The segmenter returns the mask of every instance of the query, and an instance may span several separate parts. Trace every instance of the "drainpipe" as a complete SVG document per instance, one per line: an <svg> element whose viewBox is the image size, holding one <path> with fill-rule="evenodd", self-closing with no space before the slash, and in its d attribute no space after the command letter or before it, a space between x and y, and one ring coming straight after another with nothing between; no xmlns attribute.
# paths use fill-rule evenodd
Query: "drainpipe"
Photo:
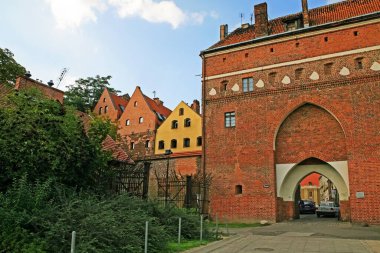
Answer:
<svg viewBox="0 0 380 253"><path fill-rule="evenodd" d="M203 175L203 181L204 185L203 190L202 213L205 211L206 189L206 155L205 157L206 151L206 136L205 125L206 127L205 120L206 110L205 101L206 91L205 93L206 88L205 81L206 83L205 75L206 77L205 68L205 57L204 53L201 53L202 63L202 139L203 137L202 146L202 165L201 167Z"/></svg>

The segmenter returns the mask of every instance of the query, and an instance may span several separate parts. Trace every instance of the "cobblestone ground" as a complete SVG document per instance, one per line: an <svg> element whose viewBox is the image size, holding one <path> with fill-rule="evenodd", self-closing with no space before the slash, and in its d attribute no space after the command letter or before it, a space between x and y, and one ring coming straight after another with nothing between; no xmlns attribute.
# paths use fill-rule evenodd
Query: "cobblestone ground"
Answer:
<svg viewBox="0 0 380 253"><path fill-rule="evenodd" d="M305 252L310 253L316 252L327 253L339 252L340 253L380 253L380 227L365 227L344 222L340 222L332 218L317 218L313 215L303 215L301 219L296 221L279 223L264 227L228 230L232 235L221 241L215 242L203 247L187 251L187 253L201 253L214 252L227 253L270 252L280 253L284 252L295 253L301 253Z"/></svg>

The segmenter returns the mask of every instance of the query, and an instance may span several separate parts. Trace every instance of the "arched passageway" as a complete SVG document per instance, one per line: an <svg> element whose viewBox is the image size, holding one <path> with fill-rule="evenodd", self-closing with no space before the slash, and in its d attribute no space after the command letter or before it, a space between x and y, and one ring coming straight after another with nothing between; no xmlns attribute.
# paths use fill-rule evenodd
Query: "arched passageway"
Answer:
<svg viewBox="0 0 380 253"><path fill-rule="evenodd" d="M277 221L298 217L296 205L295 192L301 180L311 173L317 173L323 175L334 183L340 195L341 217L344 220L350 220L349 195L349 181L346 142L346 137L341 125L336 117L328 111L316 105L312 104L306 103L293 110L283 121L279 127L275 137L275 148L277 199Z"/></svg>

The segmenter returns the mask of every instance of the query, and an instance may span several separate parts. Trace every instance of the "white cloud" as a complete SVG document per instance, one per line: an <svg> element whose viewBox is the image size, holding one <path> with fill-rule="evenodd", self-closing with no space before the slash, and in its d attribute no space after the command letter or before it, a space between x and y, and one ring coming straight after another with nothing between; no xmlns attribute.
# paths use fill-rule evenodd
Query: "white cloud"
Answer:
<svg viewBox="0 0 380 253"><path fill-rule="evenodd" d="M96 22L97 18L96 13L106 10L107 6L102 0L44 0L49 4L57 24L57 27L61 29L72 28L77 28L82 24L86 22Z"/></svg>
<svg viewBox="0 0 380 253"><path fill-rule="evenodd" d="M203 23L205 17L209 15L214 18L218 17L216 12L212 12L209 14L206 12L200 12L186 13L176 5L173 1L169 0L158 1L150 0L108 0L109 4L116 7L118 14L121 18L132 17L139 17L149 22L156 23L168 23L175 29L187 22L198 24Z"/></svg>
<svg viewBox="0 0 380 253"><path fill-rule="evenodd" d="M327 0L327 4L331 4L343 1L345 0Z"/></svg>
<svg viewBox="0 0 380 253"><path fill-rule="evenodd" d="M123 18L127 17L131 17L138 16L150 22L157 23L169 23L174 29L178 27L186 21L187 16L174 2L170 1L165 1L155 2L152 0L109 0L109 3L114 6L118 9L118 15Z"/></svg>

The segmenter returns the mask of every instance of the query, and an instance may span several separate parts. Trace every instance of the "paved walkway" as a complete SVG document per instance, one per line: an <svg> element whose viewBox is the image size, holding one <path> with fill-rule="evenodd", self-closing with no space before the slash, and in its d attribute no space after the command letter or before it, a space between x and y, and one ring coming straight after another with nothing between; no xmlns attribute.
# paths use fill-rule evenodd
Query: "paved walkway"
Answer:
<svg viewBox="0 0 380 253"><path fill-rule="evenodd" d="M316 219L312 216L305 216L301 219L296 221L279 223L264 227L239 229L229 229L234 234L225 239L202 247L187 251L187 253L205 253L209 252L228 253L246 253L250 252L257 253L263 252L286 253L314 253L312 252L331 253L335 252L344 253L380 253L380 227L368 227L356 226L349 223L339 222L333 219Z"/></svg>

